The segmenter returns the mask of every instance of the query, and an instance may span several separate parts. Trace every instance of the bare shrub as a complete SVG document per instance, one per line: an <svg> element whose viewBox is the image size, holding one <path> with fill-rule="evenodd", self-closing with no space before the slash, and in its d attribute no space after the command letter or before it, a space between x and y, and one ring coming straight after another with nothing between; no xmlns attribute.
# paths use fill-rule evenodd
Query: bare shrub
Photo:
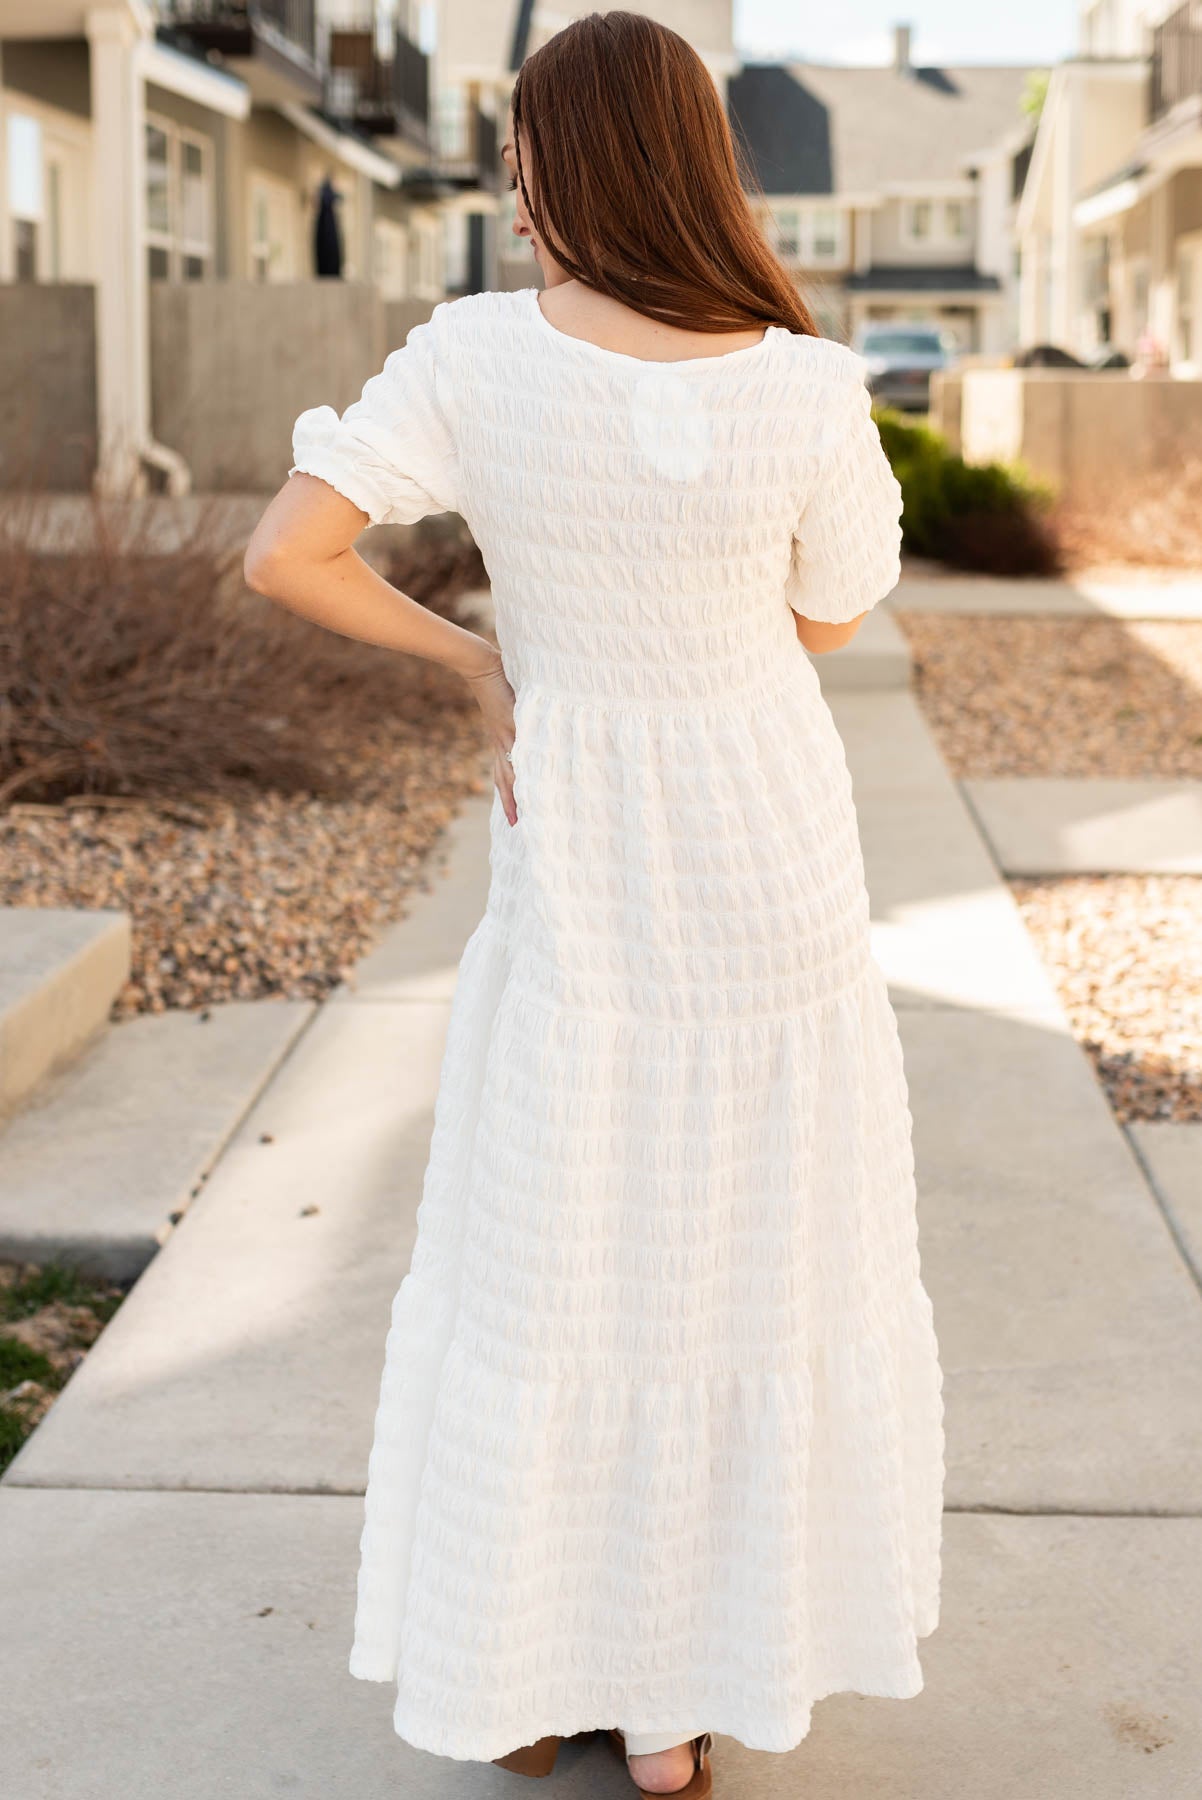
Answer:
<svg viewBox="0 0 1202 1800"><path fill-rule="evenodd" d="M219 502L197 506L180 542L167 549L148 521L130 526L121 510L94 500L88 544L48 555L26 521L0 535L0 805L16 799L51 802L79 795L163 797L234 794L247 788L337 798L346 790L346 759L328 754L330 742L412 709L473 704L464 684L436 665L341 637L245 590L240 578L241 545L232 547ZM450 540L427 543L393 559L405 593L452 613L457 593L481 578L476 547Z"/></svg>
<svg viewBox="0 0 1202 1800"><path fill-rule="evenodd" d="M1113 478L1090 496L1063 496L1054 507L1055 527L1068 563L1076 569L1107 564L1196 569L1202 566L1202 458L1191 458L1170 473L1136 476L1124 474L1117 458Z"/></svg>

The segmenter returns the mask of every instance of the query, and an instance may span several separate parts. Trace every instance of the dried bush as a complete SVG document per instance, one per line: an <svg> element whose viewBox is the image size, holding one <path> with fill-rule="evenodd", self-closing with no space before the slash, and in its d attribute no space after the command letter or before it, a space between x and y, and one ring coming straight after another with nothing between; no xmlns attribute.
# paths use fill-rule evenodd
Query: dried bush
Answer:
<svg viewBox="0 0 1202 1800"><path fill-rule="evenodd" d="M1116 465L1113 479L1091 497L1065 496L1055 506L1056 529L1070 565L1080 568L1110 564L1197 569L1202 567L1202 457L1185 460L1168 478L1164 473L1134 477Z"/></svg>
<svg viewBox="0 0 1202 1800"><path fill-rule="evenodd" d="M1007 576L1058 574L1064 561L1052 514L1052 492L1021 469L998 463L970 464L950 449L945 438L929 426L914 423L893 409L880 407L873 410L884 449L903 492L902 540L906 550L970 571Z"/></svg>
<svg viewBox="0 0 1202 1800"><path fill-rule="evenodd" d="M166 554L147 524L130 531L109 506L95 501L89 547L51 555L31 546L31 531L11 524L0 541L0 805L16 800L54 801L78 795L164 797L231 793L250 788L337 798L345 785L344 761L327 753L332 735L374 726L410 707L473 705L463 684L436 665L339 636L244 590L218 503L200 507L183 542ZM432 543L394 559L405 593L448 612L460 592L480 579L479 554L471 544Z"/></svg>

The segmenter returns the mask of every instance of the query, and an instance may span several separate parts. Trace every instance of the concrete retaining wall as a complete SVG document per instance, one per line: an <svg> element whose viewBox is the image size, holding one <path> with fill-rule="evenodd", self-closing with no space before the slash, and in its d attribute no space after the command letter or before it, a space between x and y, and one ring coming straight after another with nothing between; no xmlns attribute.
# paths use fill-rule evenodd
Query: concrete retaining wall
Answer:
<svg viewBox="0 0 1202 1800"><path fill-rule="evenodd" d="M432 301L384 302L370 284L314 280L274 285L238 281L150 284L150 345L153 433L188 462L197 493L269 493L283 483L290 465L291 433L297 413L326 402L341 410L359 395L364 383L433 309ZM4 284L0 286L0 491L87 492L96 463L95 292L90 285Z"/></svg>
<svg viewBox="0 0 1202 1800"><path fill-rule="evenodd" d="M931 426L943 435L952 451L961 452L962 374L949 371L934 371L931 377L929 415Z"/></svg>
<svg viewBox="0 0 1202 1800"><path fill-rule="evenodd" d="M1184 460L1202 457L1202 380L1159 378L1134 379L1125 371L970 369L961 373L960 433L963 453L969 461L1019 460L1066 492L1097 492L1121 481L1176 471Z"/></svg>
<svg viewBox="0 0 1202 1800"><path fill-rule="evenodd" d="M403 342L408 325L430 315L431 305L387 307L371 285L315 280L285 284L226 282L152 285L151 294L151 367L154 435L188 461L197 491L210 493L271 492L285 480L291 459L291 433L297 414L312 406L328 403L340 411L357 398L365 381L379 370L388 351Z"/></svg>
<svg viewBox="0 0 1202 1800"><path fill-rule="evenodd" d="M95 463L97 424L95 374L95 303L91 284L1 284L0 289L0 489L10 491L27 487L52 491L79 491L89 487Z"/></svg>

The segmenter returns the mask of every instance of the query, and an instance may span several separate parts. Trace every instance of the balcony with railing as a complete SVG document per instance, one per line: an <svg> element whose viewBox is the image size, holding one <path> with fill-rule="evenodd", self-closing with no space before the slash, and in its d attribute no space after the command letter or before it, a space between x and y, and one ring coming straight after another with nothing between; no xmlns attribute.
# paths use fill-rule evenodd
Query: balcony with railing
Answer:
<svg viewBox="0 0 1202 1800"><path fill-rule="evenodd" d="M316 0L154 0L160 37L207 58L217 57L246 81L256 99L270 102L289 100L309 103L320 101L323 83L317 54Z"/></svg>
<svg viewBox="0 0 1202 1800"><path fill-rule="evenodd" d="M400 138L423 152L430 149L429 59L401 30L395 30L390 56L380 55L374 31L366 25L347 29L337 28L330 31L324 111L333 118L374 136Z"/></svg>
<svg viewBox="0 0 1202 1800"><path fill-rule="evenodd" d="M494 194L500 186L502 168L498 153L499 142L497 120L461 91L443 92L438 118L432 132L433 153L431 162L423 168L405 170L403 184L415 199L437 199L476 190Z"/></svg>
<svg viewBox="0 0 1202 1800"><path fill-rule="evenodd" d="M1149 113L1153 125L1184 101L1202 101L1202 0L1185 0L1153 30Z"/></svg>

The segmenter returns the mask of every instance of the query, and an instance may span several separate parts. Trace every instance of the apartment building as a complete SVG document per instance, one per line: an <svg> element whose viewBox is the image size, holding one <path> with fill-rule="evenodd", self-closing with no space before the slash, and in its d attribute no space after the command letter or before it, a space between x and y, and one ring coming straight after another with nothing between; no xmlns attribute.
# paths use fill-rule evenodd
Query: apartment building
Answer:
<svg viewBox="0 0 1202 1800"><path fill-rule="evenodd" d="M493 142L480 137L481 156L442 155L430 98L437 11L412 0L100 0L5 0L0 12L0 289L37 284L50 291L28 306L9 295L4 302L10 357L20 367L22 333L57 331L68 344L94 332L97 472L102 487L137 492L153 470L176 491L189 483L181 458L151 434L151 315L161 312L154 295L163 284L300 284L331 275L375 289L384 301L428 309L447 292L444 213L467 200L481 210L495 206L500 174Z"/></svg>
<svg viewBox="0 0 1202 1800"><path fill-rule="evenodd" d="M1110 346L1183 375L1202 375L1202 7L1197 0L1088 0L1080 7L1078 53L1053 71L1016 225L1021 249L1021 332L1023 343L1055 343L1086 359Z"/></svg>
<svg viewBox="0 0 1202 1800"><path fill-rule="evenodd" d="M897 26L889 65L847 67L805 62L747 65L729 83L730 122L745 147L778 253L798 277L826 332L851 340L867 321L909 321L935 325L964 352L1003 353L1013 346L1018 326L1013 224L1033 128L1023 103L1034 71L1025 65L926 66L913 61L911 27Z"/></svg>

